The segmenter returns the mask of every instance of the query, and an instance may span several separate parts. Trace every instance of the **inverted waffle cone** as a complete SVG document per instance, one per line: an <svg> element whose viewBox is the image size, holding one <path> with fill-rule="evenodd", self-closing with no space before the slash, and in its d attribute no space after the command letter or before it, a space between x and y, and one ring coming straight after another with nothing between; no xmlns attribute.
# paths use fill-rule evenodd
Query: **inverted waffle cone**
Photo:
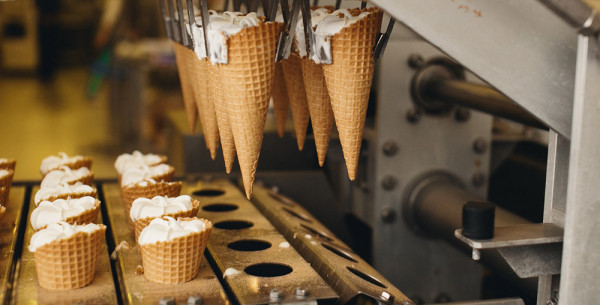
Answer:
<svg viewBox="0 0 600 305"><path fill-rule="evenodd" d="M137 241L141 232L145 227L149 225L152 220L156 218L160 218L166 216L173 217L174 219L183 218L189 218L196 217L198 213L200 203L197 199L192 199L192 209L187 211L179 211L181 212L167 214L156 217L148 217L136 220L134 223L135 231L135 239L137 243Z"/></svg>
<svg viewBox="0 0 600 305"><path fill-rule="evenodd" d="M56 290L62 290L73 289L83 287L91 283L95 274L97 260L104 241L104 237L106 229L105 225L99 224L100 229L91 233L79 232L66 239L58 240L42 246L33 253L38 281L40 286L47 289Z"/></svg>
<svg viewBox="0 0 600 305"><path fill-rule="evenodd" d="M276 49L276 45L282 24L270 22L265 23L261 22L257 26L246 28L228 38L228 63L219 66L225 97L239 162L247 198L251 197L263 135L264 128L272 86L275 64L274 58Z"/></svg>
<svg viewBox="0 0 600 305"><path fill-rule="evenodd" d="M43 177L44 176L51 171L60 169L60 167L64 166L68 167L72 170L76 170L80 168L85 167L89 169L91 169L93 163L93 159L90 157L85 156L81 159L73 162L65 163L59 166L59 167L53 168L45 172L42 172Z"/></svg>
<svg viewBox="0 0 600 305"><path fill-rule="evenodd" d="M186 282L194 278L197 274L199 269L212 227L212 223L204 219L200 219L205 223L206 229L201 232L196 232L185 236L179 237L167 242L159 242L141 246L141 252L145 278L152 282L167 284Z"/></svg>
<svg viewBox="0 0 600 305"><path fill-rule="evenodd" d="M213 102L209 97L209 79L208 70L211 64L209 60L205 58L200 60L193 51L189 50L191 53L193 65L191 68L193 74L194 84L194 90L195 100L201 122L201 125L206 145L210 152L211 157L214 161L217 153L219 138L219 131Z"/></svg>
<svg viewBox="0 0 600 305"><path fill-rule="evenodd" d="M0 169L9 170L9 169L14 171L16 166L16 160L12 159L8 159L4 162L0 162Z"/></svg>
<svg viewBox="0 0 600 305"><path fill-rule="evenodd" d="M72 225L81 225L93 223L96 223L98 216L100 212L100 202L97 198L95 202L94 208L87 210L80 214L75 216L70 217L64 220L66 222ZM36 231L42 230L48 226L45 226L38 229L31 227Z"/></svg>
<svg viewBox="0 0 600 305"><path fill-rule="evenodd" d="M97 192L96 188L92 188L92 191L88 192L70 193L63 194L46 198L43 198L42 201L54 201L59 199L63 199L65 200L69 198L74 199L81 198L87 196L93 197L95 198L97 196Z"/></svg>
<svg viewBox="0 0 600 305"><path fill-rule="evenodd" d="M183 99L188 122L188 127L190 132L193 133L197 122L197 117L198 115L194 98L189 67L189 57L187 54L188 49L179 43L173 42L173 46L180 82Z"/></svg>
<svg viewBox="0 0 600 305"><path fill-rule="evenodd" d="M343 29L331 38L332 65L322 65L327 87L331 101L332 108L350 180L355 180L362 138L374 68L373 49L381 26L382 12L376 8L367 9L372 12L357 22Z"/></svg>
<svg viewBox="0 0 600 305"><path fill-rule="evenodd" d="M219 133L220 137L226 172L230 174L235 160L236 152L235 144L228 112L228 107L224 98L223 84L222 83L218 64L213 65L211 64L208 69L209 77L209 97L213 104L218 124Z"/></svg>
<svg viewBox="0 0 600 305"><path fill-rule="evenodd" d="M0 200L5 203L8 202L9 195L13 179L14 173L14 171L9 169L10 170L6 170L10 173L0 178L0 188L4 187L4 190L3 195L0 196Z"/></svg>
<svg viewBox="0 0 600 305"><path fill-rule="evenodd" d="M123 201L130 229L135 233L135 225L129 216L130 211L133 201L138 198L147 198L151 199L156 196L178 197L181 194L182 182L159 182L145 186L132 185L121 189L122 193Z"/></svg>
<svg viewBox="0 0 600 305"><path fill-rule="evenodd" d="M302 60L302 70L304 82L313 131L319 164L322 168L325 159L330 138L330 134L334 119L330 100L321 65L317 64L312 60L306 58Z"/></svg>
<svg viewBox="0 0 600 305"><path fill-rule="evenodd" d="M273 80L272 91L271 91L274 109L276 123L278 135L281 139L283 137L288 114L289 102L288 94L284 78L283 73L281 62L275 64L275 71Z"/></svg>
<svg viewBox="0 0 600 305"><path fill-rule="evenodd" d="M297 143L299 150L302 150L304 145L309 118L309 114L307 98L302 73L302 59L296 54L292 53L287 60L283 60L281 63L287 91L289 99L289 104L291 109Z"/></svg>

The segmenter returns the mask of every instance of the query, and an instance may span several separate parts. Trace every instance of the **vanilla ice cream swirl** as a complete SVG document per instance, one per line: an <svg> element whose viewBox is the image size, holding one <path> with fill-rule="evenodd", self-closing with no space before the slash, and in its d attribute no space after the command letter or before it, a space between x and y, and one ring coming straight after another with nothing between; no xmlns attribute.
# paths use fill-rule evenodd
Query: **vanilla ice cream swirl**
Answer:
<svg viewBox="0 0 600 305"><path fill-rule="evenodd" d="M171 217L165 217L163 218L157 218L151 221L149 225L142 230L138 239L138 244L142 246L148 244L152 244L158 242L167 242L179 237L186 236L196 232L201 232L205 230L206 226L204 222L198 219L189 220L175 219Z"/></svg>
<svg viewBox="0 0 600 305"><path fill-rule="evenodd" d="M85 158L82 156L77 156L69 157L65 152L61 152L56 156L50 156L43 159L41 165L40 170L43 175L47 173L52 170L56 169L64 165L74 163L82 160Z"/></svg>
<svg viewBox="0 0 600 305"><path fill-rule="evenodd" d="M50 185L40 188L36 193L34 199L35 204L38 205L42 201L46 200L53 197L70 194L88 194L94 191L94 188L91 187L80 182L75 183L74 185L70 185L64 182L54 185Z"/></svg>
<svg viewBox="0 0 600 305"><path fill-rule="evenodd" d="M159 164L162 162L161 156L154 154L144 154L137 150L130 154L126 153L118 156L114 164L115 169L117 170L118 174L123 174L124 171L129 168L138 168L142 166L151 166Z"/></svg>
<svg viewBox="0 0 600 305"><path fill-rule="evenodd" d="M131 220L135 221L139 219L150 217L158 217L183 211L190 211L193 207L191 196L186 195L182 195L177 197L157 196L151 199L145 198L139 198L133 201L130 213Z"/></svg>
<svg viewBox="0 0 600 305"><path fill-rule="evenodd" d="M68 166L62 166L57 170L53 170L47 173L44 177L41 183L41 188L53 185L59 185L65 183L73 183L78 180L82 178L91 174L90 170L88 168L84 167L75 170L71 170Z"/></svg>
<svg viewBox="0 0 600 305"><path fill-rule="evenodd" d="M61 222L50 224L49 223L48 227L37 232L32 235L28 248L30 252L34 252L40 247L58 240L66 239L79 232L92 233L100 229L100 226L96 224L76 225L72 225L66 222Z"/></svg>
<svg viewBox="0 0 600 305"><path fill-rule="evenodd" d="M30 217L31 226L36 230L38 230L50 224L66 220L71 217L77 216L87 211L95 208L96 200L94 197L88 196L75 199L58 199L54 201L42 201L33 211Z"/></svg>

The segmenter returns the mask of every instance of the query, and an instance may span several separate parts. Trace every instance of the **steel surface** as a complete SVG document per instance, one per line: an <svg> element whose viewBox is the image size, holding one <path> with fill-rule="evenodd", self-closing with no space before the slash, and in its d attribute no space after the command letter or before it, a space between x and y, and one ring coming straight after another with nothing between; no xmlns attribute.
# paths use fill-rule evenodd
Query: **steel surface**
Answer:
<svg viewBox="0 0 600 305"><path fill-rule="evenodd" d="M563 229L556 225L549 223L543 223L541 224L525 224L507 227L496 227L494 230L494 236L492 239L484 240L476 240L465 237L462 233L462 229L458 229L454 232L456 237L467 244L471 247L477 249L490 249L506 247L523 246L554 243L559 243L563 241Z"/></svg>
<svg viewBox="0 0 600 305"><path fill-rule="evenodd" d="M7 210L0 222L0 304L7 304L8 299L11 290L13 273L15 269L15 249L19 241L17 240L19 228L21 224L21 217L24 205L25 195L25 187L21 186L13 186L10 191L9 200L5 205Z"/></svg>

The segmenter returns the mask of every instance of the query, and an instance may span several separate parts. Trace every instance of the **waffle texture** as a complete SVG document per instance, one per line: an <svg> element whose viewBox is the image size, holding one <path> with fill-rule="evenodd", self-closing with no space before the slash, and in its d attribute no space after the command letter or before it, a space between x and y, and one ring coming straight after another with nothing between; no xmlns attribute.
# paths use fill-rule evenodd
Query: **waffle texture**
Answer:
<svg viewBox="0 0 600 305"><path fill-rule="evenodd" d="M0 194L0 203L7 203L9 198L9 195L13 179L14 174L14 170L8 169L9 174L4 176L0 179L0 188L4 187L4 192Z"/></svg>
<svg viewBox="0 0 600 305"><path fill-rule="evenodd" d="M145 278L152 282L167 284L187 282L192 279L197 275L210 233L212 229L212 223L204 219L200 219L205 223L206 229L201 232L197 232L165 242L159 242L141 246L141 252Z"/></svg>
<svg viewBox="0 0 600 305"><path fill-rule="evenodd" d="M43 201L54 201L58 199L69 199L67 198L75 199L87 196L94 197L98 196L97 195L97 189L92 187L92 191L85 193L87 192L73 193L61 194L61 195L44 198Z"/></svg>
<svg viewBox="0 0 600 305"><path fill-rule="evenodd" d="M130 211L133 201L138 198L147 198L151 199L156 196L161 196L176 197L180 195L182 186L182 182L159 182L146 186L131 185L122 189L122 194L123 202L131 231L135 233L135 225L129 216Z"/></svg>
<svg viewBox="0 0 600 305"><path fill-rule="evenodd" d="M183 99L188 122L188 126L190 133L194 132L197 121L198 114L194 100L194 94L191 81L190 71L190 55L188 51L191 51L195 57L195 53L177 42L173 42L173 46L180 82Z"/></svg>
<svg viewBox="0 0 600 305"><path fill-rule="evenodd" d="M70 217L64 220L66 222L72 225L82 225L92 223L96 223L100 212L100 202L97 198L94 205L94 208L85 211L78 215ZM48 226L45 226L37 229L32 227L35 231L42 230Z"/></svg>
<svg viewBox="0 0 600 305"><path fill-rule="evenodd" d="M66 239L58 240L42 246L33 253L35 262L35 266L39 285L44 288L54 290L65 290L83 287L91 283L94 277L96 267L96 263L103 243L106 229L105 225L99 224L100 228L92 233L79 232Z"/></svg>
<svg viewBox="0 0 600 305"><path fill-rule="evenodd" d="M302 60L296 53L291 53L288 59L281 62L289 100L297 143L299 150L302 150L304 145L309 119L309 115L308 104L302 71Z"/></svg>
<svg viewBox="0 0 600 305"><path fill-rule="evenodd" d="M223 84L221 78L219 64L211 65L208 67L209 79L209 96L213 103L217 120L225 166L226 172L230 174L235 160L236 152L235 144L230 122L227 103L224 98Z"/></svg>
<svg viewBox="0 0 600 305"><path fill-rule="evenodd" d="M0 205L2 205L6 206L8 203L8 198L7 191L6 187L2 186L0 186Z"/></svg>
<svg viewBox="0 0 600 305"><path fill-rule="evenodd" d="M192 218L197 216L200 204L198 200L192 198L192 209L187 211L179 211L181 212L167 214L156 217L148 217L136 220L134 223L135 231L135 238L136 243L143 229L150 224L151 221L156 218L160 218L164 216L169 216L175 219L182 218Z"/></svg>
<svg viewBox="0 0 600 305"><path fill-rule="evenodd" d="M284 78L281 62L275 64L275 69L271 94L272 94L272 98L274 111L278 135L281 139L283 137L288 114L289 102L288 94Z"/></svg>
<svg viewBox="0 0 600 305"><path fill-rule="evenodd" d="M381 28L382 12L376 8L368 8L364 10L373 12L355 23L343 29L331 38L332 64L322 66L340 140L350 180L355 180L367 109L374 68L373 51L377 36ZM360 9L352 13L361 14Z"/></svg>
<svg viewBox="0 0 600 305"><path fill-rule="evenodd" d="M282 25L281 23L267 22L261 22L256 26L245 28L228 38L228 63L219 66L223 87L227 89L224 95L227 106L245 190L247 198L251 198L252 188L255 177L259 155L263 137L263 133L271 91L275 66L274 60L277 42Z"/></svg>
<svg viewBox="0 0 600 305"><path fill-rule="evenodd" d="M79 160L77 160L73 162L66 163L42 173L43 177L44 176L51 171L60 169L60 167L65 166L73 170L79 169L80 168L85 167L91 170L92 165L94 160L90 157L85 156Z"/></svg>
<svg viewBox="0 0 600 305"><path fill-rule="evenodd" d="M0 162L0 169L2 169L9 170L9 169L14 171L16 166L16 160L12 159L8 159L4 162Z"/></svg>
<svg viewBox="0 0 600 305"><path fill-rule="evenodd" d="M201 123L202 131L207 148L209 149L212 160L214 160L217 154L219 139L219 133L213 100L209 99L209 79L208 70L211 64L209 60L205 58L201 60L194 54L192 61L192 66L190 68L193 79L193 86L195 101Z"/></svg>
<svg viewBox="0 0 600 305"><path fill-rule="evenodd" d="M302 58L302 70L308 105L317 153L319 165L323 167L330 138L330 134L334 119L329 96L323 73L322 66L307 58Z"/></svg>

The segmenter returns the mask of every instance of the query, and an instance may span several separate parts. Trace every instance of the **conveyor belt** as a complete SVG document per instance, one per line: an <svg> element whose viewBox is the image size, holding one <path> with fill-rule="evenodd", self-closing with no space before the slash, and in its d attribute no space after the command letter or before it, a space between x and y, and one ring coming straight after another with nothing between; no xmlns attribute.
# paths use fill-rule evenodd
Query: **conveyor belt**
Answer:
<svg viewBox="0 0 600 305"><path fill-rule="evenodd" d="M21 221L24 204L26 190L24 186L11 187L9 200L6 206L6 212L0 223L0 304L7 304L12 284L12 280L15 264L15 252L17 245L17 239Z"/></svg>

